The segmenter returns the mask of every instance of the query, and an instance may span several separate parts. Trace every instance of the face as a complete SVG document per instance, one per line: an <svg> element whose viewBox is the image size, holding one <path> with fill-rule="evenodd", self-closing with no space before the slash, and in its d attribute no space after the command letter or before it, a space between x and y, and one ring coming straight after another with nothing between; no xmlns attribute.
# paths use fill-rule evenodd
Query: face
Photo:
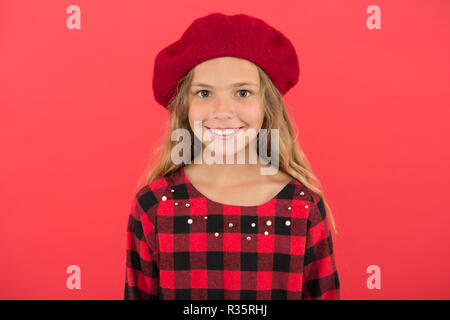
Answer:
<svg viewBox="0 0 450 320"><path fill-rule="evenodd" d="M248 149L249 142L255 138L264 121L264 112L260 96L260 83L258 71L255 65L250 61L233 57L220 57L203 62L194 68L193 78L189 91L189 110L188 115L191 128L197 137L203 144L204 148L213 149L215 154L231 155Z"/></svg>

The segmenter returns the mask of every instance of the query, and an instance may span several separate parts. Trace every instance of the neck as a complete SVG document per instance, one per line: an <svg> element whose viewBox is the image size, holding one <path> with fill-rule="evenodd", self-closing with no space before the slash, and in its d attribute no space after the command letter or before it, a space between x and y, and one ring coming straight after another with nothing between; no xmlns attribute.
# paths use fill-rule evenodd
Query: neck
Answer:
<svg viewBox="0 0 450 320"><path fill-rule="evenodd" d="M205 181L205 183L213 181L214 185L225 186L230 186L234 185L238 182L242 183L251 182L260 179L262 175L261 172L261 168L269 166L262 163L255 150L251 149L253 154L251 156L247 146L245 153L245 163L237 163L237 153L230 157L233 163L226 163L226 157L222 157L222 163L216 163L208 164L203 157L203 153L200 153L195 161L189 165L192 169L196 171L196 176ZM197 159L202 156L201 162ZM252 162L248 161L253 158Z"/></svg>

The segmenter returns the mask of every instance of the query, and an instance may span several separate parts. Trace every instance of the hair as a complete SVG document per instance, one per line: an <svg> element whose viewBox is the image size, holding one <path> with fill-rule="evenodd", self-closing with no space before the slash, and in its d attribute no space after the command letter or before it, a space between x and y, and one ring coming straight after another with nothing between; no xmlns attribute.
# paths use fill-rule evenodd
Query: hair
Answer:
<svg viewBox="0 0 450 320"><path fill-rule="evenodd" d="M279 130L279 168L292 176L314 193L320 196L323 201L327 217L331 218L334 233L338 234L330 207L324 197L321 182L314 174L307 158L297 142L298 131L296 126L295 137L293 127L281 94L270 78L258 65L254 64L258 70L260 81L260 94L265 115L263 121L262 128L267 130L268 150L271 150L270 141L270 131L275 128ZM139 183L148 184L173 172L180 168L183 164L174 164L171 158L171 151L178 142L171 139L171 133L175 130L181 128L188 130L192 138L197 139L189 124L188 113L189 106L188 95L193 76L194 68L192 68L178 81L175 94L170 101L167 107L169 114L166 124L166 128L163 140L152 153L144 176L140 178ZM196 155L191 151L191 163ZM191 148L193 150L194 141Z"/></svg>

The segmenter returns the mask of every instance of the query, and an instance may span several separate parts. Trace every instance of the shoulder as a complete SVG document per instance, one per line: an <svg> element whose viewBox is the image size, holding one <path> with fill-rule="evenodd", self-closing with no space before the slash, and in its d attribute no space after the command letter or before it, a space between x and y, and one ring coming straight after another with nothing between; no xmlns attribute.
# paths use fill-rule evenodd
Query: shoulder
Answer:
<svg viewBox="0 0 450 320"><path fill-rule="evenodd" d="M322 197L318 194L309 189L305 186L299 182L300 194L304 201L306 201L307 211L307 219L309 227L313 227L318 224L326 220L327 215L325 205Z"/></svg>
<svg viewBox="0 0 450 320"><path fill-rule="evenodd" d="M306 186L299 180L298 179L294 177L289 175L290 178L292 182L290 183L291 191L293 198L293 200L300 200L304 202L308 202L309 204L308 205L316 204L316 205L320 202L321 198L321 197Z"/></svg>
<svg viewBox="0 0 450 320"><path fill-rule="evenodd" d="M291 186L289 194L292 195L293 205L301 209L303 213L302 216L308 219L313 225L318 223L326 218L326 211L324 202L322 197L307 187L300 181L294 178L293 179L293 183L290 184Z"/></svg>
<svg viewBox="0 0 450 320"><path fill-rule="evenodd" d="M144 212L148 212L151 208L155 208L162 201L167 200L168 196L167 196L170 191L172 186L178 183L178 181L182 178L180 174L180 170L178 169L174 171L145 185L139 189L136 193L135 198L135 202Z"/></svg>

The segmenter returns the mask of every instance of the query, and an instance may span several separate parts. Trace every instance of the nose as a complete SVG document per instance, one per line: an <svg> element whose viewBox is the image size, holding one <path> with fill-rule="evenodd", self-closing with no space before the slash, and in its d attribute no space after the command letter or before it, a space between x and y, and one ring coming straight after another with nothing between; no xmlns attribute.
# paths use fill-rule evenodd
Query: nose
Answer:
<svg viewBox="0 0 450 320"><path fill-rule="evenodd" d="M226 99L222 98L221 99L217 99L214 104L212 110L212 117L218 119L222 118L226 119L231 118L234 116L234 109L232 105L232 102Z"/></svg>

